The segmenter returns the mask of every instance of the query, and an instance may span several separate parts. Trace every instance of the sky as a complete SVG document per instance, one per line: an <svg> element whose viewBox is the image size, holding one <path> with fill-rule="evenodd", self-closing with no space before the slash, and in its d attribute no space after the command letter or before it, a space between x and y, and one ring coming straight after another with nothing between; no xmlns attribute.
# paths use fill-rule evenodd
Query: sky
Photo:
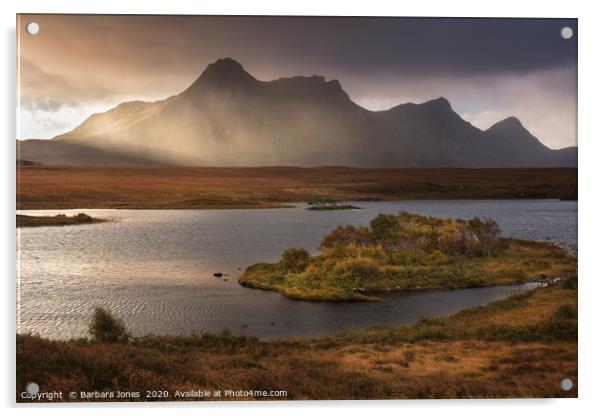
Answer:
<svg viewBox="0 0 602 416"><path fill-rule="evenodd" d="M525 127L550 148L559 148L576 145L577 57L577 21L573 19L473 19L419 18L296 17L57 15L21 15L18 19L18 71L20 138L51 138L72 129L93 113L105 111L125 100L158 100L180 93L200 75L207 65L223 57L233 58L255 77L264 81L298 75L322 75L329 79L338 79L353 101L370 110L383 110L408 101L418 103L442 96L450 101L455 111L478 128L486 129L496 122L510 116L518 117ZM24 30L29 22L38 22L40 30L35 36ZM575 34L570 40L561 37L561 29L569 26Z"/></svg>

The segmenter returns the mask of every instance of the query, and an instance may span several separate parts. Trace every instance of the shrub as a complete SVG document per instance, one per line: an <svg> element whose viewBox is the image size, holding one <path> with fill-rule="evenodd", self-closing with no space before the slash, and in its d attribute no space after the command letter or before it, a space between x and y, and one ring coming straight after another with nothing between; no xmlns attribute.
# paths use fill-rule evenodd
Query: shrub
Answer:
<svg viewBox="0 0 602 416"><path fill-rule="evenodd" d="M437 263L442 262L446 258L444 254L439 250L435 250L430 254L429 259L431 261Z"/></svg>
<svg viewBox="0 0 602 416"><path fill-rule="evenodd" d="M353 257L367 257L376 260L380 262L384 262L388 261L389 257L389 253L384 250L382 246L378 245L376 246L364 246L366 247L358 246L353 246L350 251L351 251Z"/></svg>
<svg viewBox="0 0 602 416"><path fill-rule="evenodd" d="M563 281L562 286L563 289L573 290L577 290L578 285L576 276L572 276L567 279Z"/></svg>
<svg viewBox="0 0 602 416"><path fill-rule="evenodd" d="M370 229L372 237L378 242L387 245L395 243L399 238L398 221L397 216L380 214L370 222Z"/></svg>
<svg viewBox="0 0 602 416"><path fill-rule="evenodd" d="M365 281L376 280L382 269L379 263L374 259L366 257L355 258L347 259L338 263L335 269L335 273L347 277L349 277Z"/></svg>
<svg viewBox="0 0 602 416"><path fill-rule="evenodd" d="M121 320L112 316L110 312L102 308L98 307L94 311L92 321L89 326L89 331L93 339L100 342L113 343L127 342L130 336L126 330L125 326Z"/></svg>
<svg viewBox="0 0 602 416"><path fill-rule="evenodd" d="M317 265L313 264L309 264L307 267L304 272L304 277L309 280L311 281L320 280L323 278L323 272Z"/></svg>
<svg viewBox="0 0 602 416"><path fill-rule="evenodd" d="M499 249L499 241L500 229L498 223L489 218L483 219L476 217L468 222L468 225L473 236L473 241L476 240L473 246L473 254L483 256L493 256Z"/></svg>
<svg viewBox="0 0 602 416"><path fill-rule="evenodd" d="M397 216L393 215L379 215L370 222L370 233L375 242L382 245L389 251L397 250L405 252L414 257L439 251L444 255L493 256L503 247L500 241L500 228L494 220L475 217L468 221L459 219L455 220L422 216L401 211ZM351 230L346 232L350 234Z"/></svg>
<svg viewBox="0 0 602 416"><path fill-rule="evenodd" d="M388 262L393 265L397 265L404 266L412 264L415 258L407 252L403 250L395 250L388 253Z"/></svg>
<svg viewBox="0 0 602 416"><path fill-rule="evenodd" d="M566 312L562 312L559 314L555 313L551 318L539 324L536 329L537 331L537 338L540 339L558 341L577 341L578 335L578 327L576 319L568 319L558 316Z"/></svg>
<svg viewBox="0 0 602 416"><path fill-rule="evenodd" d="M366 246L373 245L373 241L369 230L365 227L356 227L349 225L345 226L339 226L323 238L321 245L322 249L327 248L327 249L331 248L344 247L351 245L362 246Z"/></svg>
<svg viewBox="0 0 602 416"><path fill-rule="evenodd" d="M303 249L291 248L286 250L282 253L282 257L281 261L282 265L287 272L298 272L302 271L309 265L310 257L308 252Z"/></svg>
<svg viewBox="0 0 602 416"><path fill-rule="evenodd" d="M577 308L573 305L567 304L559 306L555 311L554 314L554 318L561 319L577 319Z"/></svg>

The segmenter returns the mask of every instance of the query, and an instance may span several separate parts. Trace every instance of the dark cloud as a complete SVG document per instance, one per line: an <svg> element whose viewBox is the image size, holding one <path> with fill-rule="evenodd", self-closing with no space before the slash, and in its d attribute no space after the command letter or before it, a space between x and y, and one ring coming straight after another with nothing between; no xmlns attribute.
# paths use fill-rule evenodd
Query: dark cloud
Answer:
<svg viewBox="0 0 602 416"><path fill-rule="evenodd" d="M377 18L189 16L114 16L46 15L26 17L40 19L42 30L38 36L23 38L24 46L46 45L55 51L60 48L66 60L88 67L88 63L126 67L145 65L149 71L171 69L178 73L190 68L198 69L219 57L230 55L247 65L268 71L272 68L285 68L289 71L302 67L327 68L342 75L351 72L400 72L414 74L434 73L475 74L530 71L576 63L576 38L568 41L559 36L563 26L577 27L577 19Z"/></svg>
<svg viewBox="0 0 602 416"><path fill-rule="evenodd" d="M570 26L577 35L577 19L372 18L342 17L256 17L210 16L21 15L19 26L21 60L31 64L22 70L22 94L50 111L61 103L73 102L79 104L104 102L112 105L124 99L159 99L183 91L208 64L221 57L230 56L242 63L247 70L259 79L268 80L285 76L318 74L339 79L352 98L360 103L374 103L373 109L409 100L433 98L447 94L460 112L480 113L489 111L504 112L504 102L496 100L492 85L524 85L525 78L538 80L537 75L560 70L569 75L560 80L562 94L553 94L559 99L575 99L577 39L565 40L560 35L561 27ZM488 99L475 92L473 102L457 93L467 86L492 94ZM33 19L41 25L37 36L24 35L24 25ZM543 88L530 92L547 94Z"/></svg>
<svg viewBox="0 0 602 416"><path fill-rule="evenodd" d="M279 20L268 18L253 20L245 18L237 23L231 20L230 24L238 26L237 31L247 39L255 40L264 49L277 49L285 61L300 64L309 61L319 66L328 65L342 73L355 72L381 73L398 72L412 75L443 74L469 75L508 72L524 72L571 64L576 61L576 39L568 41L560 37L561 28L568 25L576 29L576 20L512 19L440 19L408 18L286 18Z"/></svg>

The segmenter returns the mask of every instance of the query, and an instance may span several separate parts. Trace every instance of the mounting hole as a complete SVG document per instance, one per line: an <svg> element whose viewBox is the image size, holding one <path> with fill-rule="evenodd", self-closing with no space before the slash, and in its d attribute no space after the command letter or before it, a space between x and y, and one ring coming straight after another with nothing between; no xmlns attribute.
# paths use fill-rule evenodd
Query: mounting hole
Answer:
<svg viewBox="0 0 602 416"><path fill-rule="evenodd" d="M573 30L572 28L567 26L568 27L563 27L560 32L561 37L564 39L571 39L573 36Z"/></svg>
<svg viewBox="0 0 602 416"><path fill-rule="evenodd" d="M37 383L31 382L29 383L28 383L26 387L26 391L28 394L33 396L38 394L39 390L39 386Z"/></svg>
<svg viewBox="0 0 602 416"><path fill-rule="evenodd" d="M39 32L40 28L38 23L34 22L31 22L26 25L26 29L27 33L31 35L35 35Z"/></svg>
<svg viewBox="0 0 602 416"><path fill-rule="evenodd" d="M571 379L565 378L560 382L560 386L562 390L566 391L570 391L573 387L573 383Z"/></svg>

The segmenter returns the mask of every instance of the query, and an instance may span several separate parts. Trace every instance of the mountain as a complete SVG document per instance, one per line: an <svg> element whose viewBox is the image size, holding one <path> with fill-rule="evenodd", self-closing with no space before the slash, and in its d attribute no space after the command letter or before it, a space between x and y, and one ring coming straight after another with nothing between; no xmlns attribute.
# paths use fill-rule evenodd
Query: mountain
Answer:
<svg viewBox="0 0 602 416"><path fill-rule="evenodd" d="M501 160L512 160L514 165L523 166L539 167L546 166L577 166L577 147L572 147L556 150L549 149L544 145L526 129L516 117L509 117L495 124L485 131L487 138L490 142L489 147L493 149Z"/></svg>
<svg viewBox="0 0 602 416"><path fill-rule="evenodd" d="M197 166L342 165L365 167L487 167L530 166L576 166L576 147L552 151L536 139L514 118L501 121L486 131L478 129L460 117L444 97L421 104L403 104L384 111L369 111L353 102L337 80L328 81L321 76L283 78L267 82L256 79L232 58L224 58L213 63L182 93L157 102L132 101L123 103L106 112L92 115L72 131L49 140L27 140L19 142L20 158L48 165L118 165L161 164Z"/></svg>

